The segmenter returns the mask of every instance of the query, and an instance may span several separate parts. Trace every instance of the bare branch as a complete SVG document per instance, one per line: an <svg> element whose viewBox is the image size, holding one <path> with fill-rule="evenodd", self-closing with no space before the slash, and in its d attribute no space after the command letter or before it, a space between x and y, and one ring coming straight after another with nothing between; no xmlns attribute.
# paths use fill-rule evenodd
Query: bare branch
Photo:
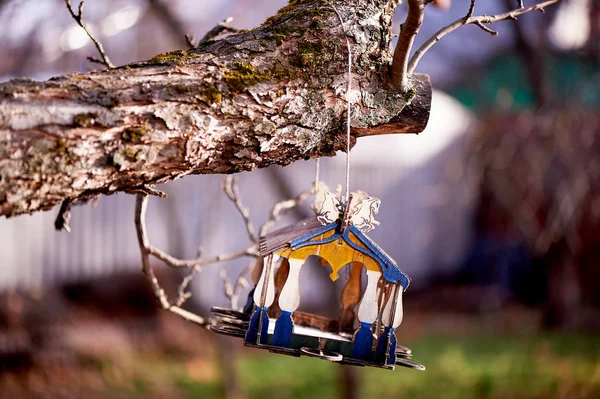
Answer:
<svg viewBox="0 0 600 399"><path fill-rule="evenodd" d="M469 18L473 16L476 0L471 0L469 9L467 13L465 18Z"/></svg>
<svg viewBox="0 0 600 399"><path fill-rule="evenodd" d="M408 74L411 75L414 71L418 63L426 52L436 43L447 34L452 32L464 25L473 24L479 27L485 31L495 36L497 32L483 25L510 19L517 19L518 16L533 11L544 11L545 7L549 6L558 2L560 0L549 0L529 7L522 7L522 2L519 2L519 8L506 13L489 16L484 15L475 17L471 16L473 11L474 1L472 1L468 13L462 18L442 28L419 48L412 57L408 66Z"/></svg>
<svg viewBox="0 0 600 399"><path fill-rule="evenodd" d="M183 309L177 305L173 305L169 303L168 297L160 285L150 264L148 247L150 245L146 230L145 221L145 217L147 206L148 197L139 193L136 198L135 222L137 235L142 259L142 269L151 286L154 293L163 308L172 312L182 317L187 320L191 321L200 325L206 325L207 321L203 318L186 310Z"/></svg>
<svg viewBox="0 0 600 399"><path fill-rule="evenodd" d="M167 194L159 190L157 190L151 187L145 186L139 186L141 187L137 187L129 188L123 191L129 194L138 194L149 195L158 197L163 198L167 198Z"/></svg>
<svg viewBox="0 0 600 399"><path fill-rule="evenodd" d="M190 291L187 291L187 287L194 277L196 272L201 271L197 266L196 268L192 268L189 272L184 278L180 284L178 288L178 297L174 304L179 307L180 307L184 304L187 299L191 298L192 294Z"/></svg>
<svg viewBox="0 0 600 399"><path fill-rule="evenodd" d="M213 39L224 33L235 33L239 31L238 29L229 26L228 24L233 21L233 17L228 17L228 18L220 22L213 28L206 33L202 38L199 43L199 44Z"/></svg>
<svg viewBox="0 0 600 399"><path fill-rule="evenodd" d="M174 268L193 268L206 265L228 261L243 257L255 257L259 255L255 245L243 250L229 254L219 255L213 257L207 258L198 257L193 259L184 260L178 259L151 245L147 248L149 253L166 264L168 266Z"/></svg>
<svg viewBox="0 0 600 399"><path fill-rule="evenodd" d="M54 226L57 231L63 230L63 229L69 233L71 232L70 224L71 214L71 207L72 203L70 199L65 199L62 203L57 216L55 220Z"/></svg>
<svg viewBox="0 0 600 399"><path fill-rule="evenodd" d="M232 281L227 275L227 270L225 266L222 267L220 274L220 276L224 284L223 289L224 295L230 300L231 308L235 310L239 310L239 298L241 293L241 289L249 288L249 284L245 276L252 272L257 262L252 262L242 270L236 279L235 285L233 285Z"/></svg>
<svg viewBox="0 0 600 399"><path fill-rule="evenodd" d="M188 47L189 48L194 48L195 46L194 41L195 43L195 37L190 35L186 35L188 34L184 35L185 40Z"/></svg>
<svg viewBox="0 0 600 399"><path fill-rule="evenodd" d="M267 234L268 230L287 212L292 209L298 206L310 195L314 193L314 186L312 188L304 191L297 196L295 198L279 202L272 208L269 219L262 225L259 232L259 236L261 237Z"/></svg>
<svg viewBox="0 0 600 399"><path fill-rule="evenodd" d="M404 92L408 92L411 86L410 81L411 72L409 72L408 67L410 52L416 36L423 22L425 3L423 0L407 0L408 12L406 20L402 26L398 41L394 53L392 65L392 71L391 82L394 87Z"/></svg>
<svg viewBox="0 0 600 399"><path fill-rule="evenodd" d="M243 204L240 197L237 183L237 179L233 176L228 176L223 183L222 188L227 197L233 202L244 220L248 236L253 243L256 244L258 243L258 237L257 237L252 223L250 219L249 211Z"/></svg>
<svg viewBox="0 0 600 399"><path fill-rule="evenodd" d="M474 24L484 31L491 34L493 36L498 36L499 33L496 31L486 26L482 23L478 21Z"/></svg>
<svg viewBox="0 0 600 399"><path fill-rule="evenodd" d="M73 9L70 0L65 0L66 6L72 17L77 23L85 32L94 44L101 58L100 60L90 57L87 58L92 62L99 63L103 65L108 69L112 69L116 67L110 60L105 51L101 42L96 39L90 32L87 26L83 21L83 9L84 3L82 0L79 4L77 14Z"/></svg>

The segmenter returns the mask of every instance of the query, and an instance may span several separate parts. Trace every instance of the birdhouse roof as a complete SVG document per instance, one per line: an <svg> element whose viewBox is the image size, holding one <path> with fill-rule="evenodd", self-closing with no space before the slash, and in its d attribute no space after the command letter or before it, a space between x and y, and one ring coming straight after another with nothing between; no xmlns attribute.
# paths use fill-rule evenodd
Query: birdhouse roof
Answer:
<svg viewBox="0 0 600 399"><path fill-rule="evenodd" d="M391 283L400 283L405 291L411 280L398 266L395 261L367 236L354 226L350 225L342 232L340 220L323 226L316 218L311 218L268 234L260 239L259 248L261 255L265 256L287 249L294 251L307 246L320 245L325 245L341 238L353 250L371 258L379 264L385 280ZM318 237L334 231L322 240Z"/></svg>

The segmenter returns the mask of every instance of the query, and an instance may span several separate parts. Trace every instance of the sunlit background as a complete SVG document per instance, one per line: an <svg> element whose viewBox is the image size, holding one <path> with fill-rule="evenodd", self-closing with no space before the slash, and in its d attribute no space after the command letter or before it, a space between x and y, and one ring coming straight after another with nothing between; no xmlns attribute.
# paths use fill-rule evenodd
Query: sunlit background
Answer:
<svg viewBox="0 0 600 399"><path fill-rule="evenodd" d="M496 38L470 25L447 36L423 58L418 70L430 74L434 87L430 125L422 134L361 138L353 150L351 186L381 198L380 226L369 235L414 279L405 296L404 321L397 332L398 342L413 349L415 361L427 365L427 371L352 369L313 359L285 357L245 348L239 340L219 336L160 310L140 270L140 256L133 223L134 196L119 194L73 208L72 234L53 230L57 210L0 221L0 397L210 398L214 397L287 398L344 397L489 398L600 398L600 4L594 0L562 0L558 6L493 26L500 34ZM232 27L253 28L286 4L286 0L86 0L83 17L116 65L147 59L162 52L186 48L185 34L199 38L223 19L233 16ZM84 72L97 67L85 58L96 55L94 46L60 0L0 0L0 81L25 77L40 80L71 72ZM200 244L206 256L237 250L249 244L241 218L220 191L224 176L191 176L162 186L169 199L151 199L148 223L152 242L177 257L192 258ZM267 220L271 206L308 188L314 177L314 160L239 175L240 191L256 226ZM188 308L205 316L213 305L230 306L221 276L222 270L233 280L247 264L245 260L205 267L194 279ZM300 310L333 317L339 312L340 284L333 285L322 268L303 270ZM467 2L446 0L426 9L426 22L417 38L417 46L443 26L465 15ZM332 188L344 182L344 155L321 161L321 178ZM516 8L517 0L478 1L476 14L493 14ZM167 289L174 290L182 274L156 266ZM286 217L280 226L311 214L307 204ZM405 6L398 7L395 31L405 16Z"/></svg>

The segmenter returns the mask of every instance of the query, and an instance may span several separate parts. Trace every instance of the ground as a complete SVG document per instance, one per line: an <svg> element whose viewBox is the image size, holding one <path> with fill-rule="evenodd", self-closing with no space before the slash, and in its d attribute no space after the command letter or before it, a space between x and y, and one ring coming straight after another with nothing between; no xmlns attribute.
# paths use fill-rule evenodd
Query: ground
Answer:
<svg viewBox="0 0 600 399"><path fill-rule="evenodd" d="M165 312L139 317L92 317L80 309L70 313L77 323L66 322L61 331L62 344L33 357L33 366L0 371L0 398L61 398L65 397L106 398L223 398L221 359L228 359L240 376L240 385L250 398L330 398L339 395L340 365L309 358L294 358L242 347L241 340L216 335ZM357 368L361 398L383 397L392 398L600 398L600 340L597 335L560 332L540 332L537 326L542 313L538 311L515 307L477 314L426 311L414 306L415 310L407 315L398 335L399 342L413 348L414 360L427 366L427 371L422 372L401 368L391 371L369 368ZM219 356L218 346L229 351L225 356Z"/></svg>

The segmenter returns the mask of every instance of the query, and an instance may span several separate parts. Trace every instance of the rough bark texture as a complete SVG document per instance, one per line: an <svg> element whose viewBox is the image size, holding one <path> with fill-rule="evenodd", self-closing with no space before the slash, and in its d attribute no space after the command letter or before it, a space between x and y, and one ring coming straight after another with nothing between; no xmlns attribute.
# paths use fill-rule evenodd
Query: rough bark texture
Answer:
<svg viewBox="0 0 600 399"><path fill-rule="evenodd" d="M320 1L300 1L296 0L255 29L202 45L192 50L159 55L147 61L128 65L116 69L57 77L45 82L14 80L0 85L0 214L8 216L48 209L67 198L74 202L98 195L144 188L189 174L232 173L319 156L331 155L345 147L344 121L347 54L342 29L333 11ZM337 3L352 41L353 60L352 93L352 126L355 137L385 133L421 132L425 126L429 115L431 88L427 75L414 75L416 92L412 106L404 108L412 99L400 94L389 85L390 43L393 0L353 0Z"/></svg>

